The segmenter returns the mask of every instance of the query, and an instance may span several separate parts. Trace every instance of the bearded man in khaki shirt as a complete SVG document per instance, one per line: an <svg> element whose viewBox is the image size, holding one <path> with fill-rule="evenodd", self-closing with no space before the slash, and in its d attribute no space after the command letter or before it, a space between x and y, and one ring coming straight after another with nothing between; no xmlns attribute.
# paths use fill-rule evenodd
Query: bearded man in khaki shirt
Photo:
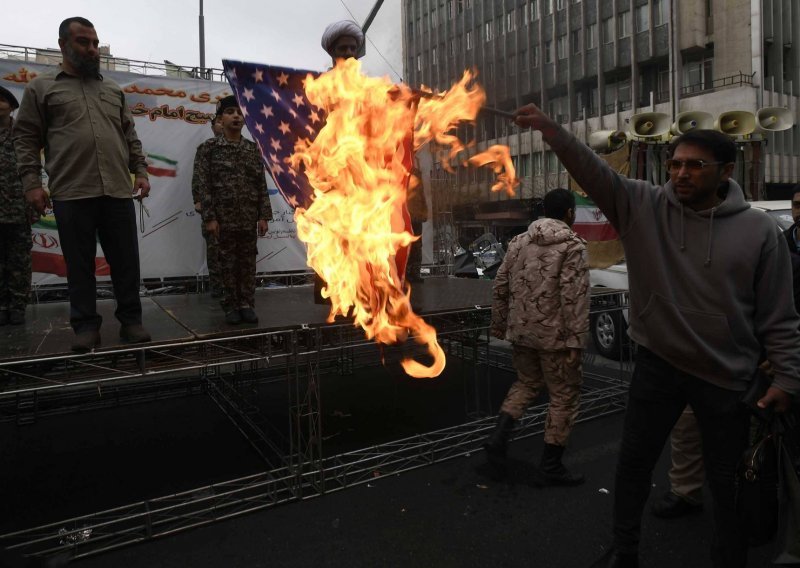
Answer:
<svg viewBox="0 0 800 568"><path fill-rule="evenodd" d="M100 344L99 330L102 320L96 309L95 253L98 239L111 269L111 277L117 304L115 315L121 324L120 337L124 342L137 343L150 341L150 334L142 327L142 310L139 296L140 272L135 213L132 198L143 199L150 191L145 159L124 94L118 85L99 73L99 40L92 23L84 18L74 17L63 21L59 28L59 44L63 58L59 71L35 77L27 86L20 107L14 133L18 169L29 204L41 214L52 204L57 223L62 252L66 262L71 312L70 323L76 335L72 349L79 352L88 351ZM45 148L45 168L49 177L49 197L42 187L40 153ZM136 177L132 185L130 173Z"/></svg>

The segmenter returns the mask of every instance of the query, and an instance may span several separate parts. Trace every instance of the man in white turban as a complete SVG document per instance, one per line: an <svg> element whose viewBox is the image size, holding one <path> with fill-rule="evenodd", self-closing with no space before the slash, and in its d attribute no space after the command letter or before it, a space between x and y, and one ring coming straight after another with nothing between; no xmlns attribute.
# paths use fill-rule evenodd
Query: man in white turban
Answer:
<svg viewBox="0 0 800 568"><path fill-rule="evenodd" d="M357 56L364 44L365 38L364 34L360 27L353 20L343 20L328 25L323 34L321 44L324 50L331 55L334 65L338 59L345 59Z"/></svg>

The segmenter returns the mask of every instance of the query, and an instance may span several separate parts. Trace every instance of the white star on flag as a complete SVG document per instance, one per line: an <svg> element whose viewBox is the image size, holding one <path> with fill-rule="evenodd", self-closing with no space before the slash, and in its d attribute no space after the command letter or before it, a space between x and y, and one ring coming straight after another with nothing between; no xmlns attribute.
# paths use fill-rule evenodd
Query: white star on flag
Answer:
<svg viewBox="0 0 800 568"><path fill-rule="evenodd" d="M295 96L292 100L298 108L303 105L305 104L302 96L299 93L295 95Z"/></svg>
<svg viewBox="0 0 800 568"><path fill-rule="evenodd" d="M281 100L281 95L274 89L272 89L271 94L271 95L276 101L280 102Z"/></svg>
<svg viewBox="0 0 800 568"><path fill-rule="evenodd" d="M281 150L281 146L280 141L274 138L271 138L270 146L277 152Z"/></svg>
<svg viewBox="0 0 800 568"><path fill-rule="evenodd" d="M274 115L272 107L269 107L265 105L262 105L261 113L267 118L268 118Z"/></svg>
<svg viewBox="0 0 800 568"><path fill-rule="evenodd" d="M281 72L277 77L280 86L288 86L288 83L289 77L285 72Z"/></svg>
<svg viewBox="0 0 800 568"><path fill-rule="evenodd" d="M264 128L262 124L258 122L257 122L255 127L259 134L264 134Z"/></svg>
<svg viewBox="0 0 800 568"><path fill-rule="evenodd" d="M284 134L289 134L291 130L290 125L287 123L282 121L278 127L280 131Z"/></svg>
<svg viewBox="0 0 800 568"><path fill-rule="evenodd" d="M249 102L250 102L255 99L255 97L252 89L244 88L243 93L243 97Z"/></svg>
<svg viewBox="0 0 800 568"><path fill-rule="evenodd" d="M256 83L261 82L263 82L263 70L259 69L256 69L252 75Z"/></svg>

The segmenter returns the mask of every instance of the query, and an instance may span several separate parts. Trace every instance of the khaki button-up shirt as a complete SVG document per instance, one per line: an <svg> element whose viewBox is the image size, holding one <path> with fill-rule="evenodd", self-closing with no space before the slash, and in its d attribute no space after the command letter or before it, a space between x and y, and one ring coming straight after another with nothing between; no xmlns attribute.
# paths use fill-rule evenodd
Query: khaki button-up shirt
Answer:
<svg viewBox="0 0 800 568"><path fill-rule="evenodd" d="M14 126L14 138L18 169L25 191L42 187L40 150L44 149L45 169L49 177L49 189L51 197L56 200L68 200L104 196L132 198L132 172L137 177L147 178L147 166L141 144L135 130L133 117L126 103L124 93L116 83L99 75L95 77L77 77L61 71L35 77L26 87Z"/></svg>

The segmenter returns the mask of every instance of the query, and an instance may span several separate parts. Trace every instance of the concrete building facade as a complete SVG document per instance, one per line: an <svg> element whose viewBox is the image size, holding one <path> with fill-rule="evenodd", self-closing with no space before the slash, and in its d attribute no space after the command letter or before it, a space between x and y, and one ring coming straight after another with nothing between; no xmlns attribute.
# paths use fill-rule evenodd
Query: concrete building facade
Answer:
<svg viewBox="0 0 800 568"><path fill-rule="evenodd" d="M404 75L408 84L446 90L469 68L476 68L487 95L487 106L509 111L533 101L584 141L596 130L629 130L630 117L641 112L664 112L673 120L680 111L703 110L717 117L722 111L741 110L754 113L761 107L776 106L788 108L795 123L789 130L763 135L767 140L765 178L767 193L800 182L800 104L800 41L793 40L800 32L800 0L403 0ZM474 127L464 128L462 134L477 141L477 150L498 142L510 146L522 183L517 199L524 200L542 196L548 188L567 185L566 172L536 132L522 131L505 119L482 113ZM451 180L456 190L453 207L501 201L505 198L489 194L486 174L463 171ZM435 165L433 179L440 178Z"/></svg>

